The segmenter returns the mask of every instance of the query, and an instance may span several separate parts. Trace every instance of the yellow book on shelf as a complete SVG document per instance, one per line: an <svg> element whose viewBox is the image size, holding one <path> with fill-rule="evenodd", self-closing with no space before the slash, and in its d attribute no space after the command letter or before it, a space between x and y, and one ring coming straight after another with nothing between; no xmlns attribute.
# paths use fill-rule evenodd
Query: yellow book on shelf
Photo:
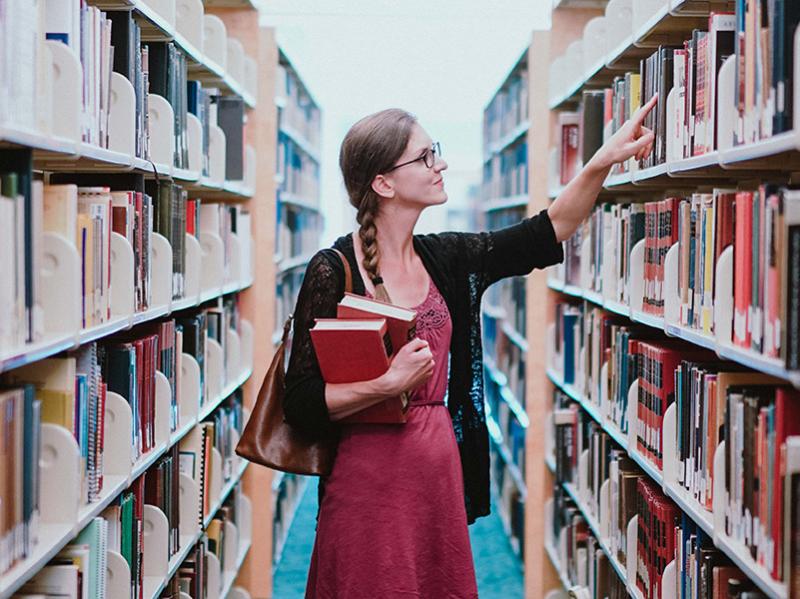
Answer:
<svg viewBox="0 0 800 599"><path fill-rule="evenodd" d="M75 410L75 394L71 392L46 389L41 389L36 392L37 399L41 400L41 421L58 425L63 427L70 431L74 436L75 430L74 416Z"/></svg>
<svg viewBox="0 0 800 599"><path fill-rule="evenodd" d="M9 371L5 376L6 383L15 384L32 383L36 390L36 398L42 401L41 412L42 421L60 425L67 429L74 434L75 385L76 373L76 360L73 356L63 358L49 358Z"/></svg>
<svg viewBox="0 0 800 599"><path fill-rule="evenodd" d="M638 73L630 73L630 87L629 91L630 95L629 111L629 115L633 115L640 106L641 102L640 88L641 84L641 75Z"/></svg>

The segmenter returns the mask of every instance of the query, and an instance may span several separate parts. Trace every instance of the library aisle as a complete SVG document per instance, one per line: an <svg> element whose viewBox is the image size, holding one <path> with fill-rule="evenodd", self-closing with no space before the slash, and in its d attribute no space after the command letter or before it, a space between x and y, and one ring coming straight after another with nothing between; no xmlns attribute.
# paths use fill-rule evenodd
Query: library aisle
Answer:
<svg viewBox="0 0 800 599"><path fill-rule="evenodd" d="M523 595L522 564L512 549L496 511L492 516L478 520L470 529L470 535L478 582L479 596L483 599L521 599ZM312 478L307 486L290 529L288 538L280 561L275 570L273 593L276 598L287 599L303 599L313 544L317 509L317 482Z"/></svg>
<svg viewBox="0 0 800 599"><path fill-rule="evenodd" d="M564 246L564 263L543 271L499 281L482 297L483 403L490 458L492 514L469 527L481 598L600 599L800 599L800 92L800 2L793 0L551 0L543 21L496 71L500 83L474 111L483 146L474 178L473 229L503 228L548 208L605 141L656 94L660 100L644 124L655 133L652 155L613 166L591 212ZM0 0L0 599L51 596L88 599L289 599L303 595L315 527L317 480L249 465L234 452L325 226L322 183L322 107L270 27L261 27L257 0Z"/></svg>

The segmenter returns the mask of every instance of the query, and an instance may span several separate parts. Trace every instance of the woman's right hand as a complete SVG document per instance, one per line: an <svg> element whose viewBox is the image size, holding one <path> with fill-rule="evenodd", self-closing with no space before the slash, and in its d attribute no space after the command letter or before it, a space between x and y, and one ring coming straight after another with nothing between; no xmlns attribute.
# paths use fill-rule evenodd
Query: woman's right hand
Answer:
<svg viewBox="0 0 800 599"><path fill-rule="evenodd" d="M393 358L389 368L382 377L389 396L398 395L403 392L410 391L425 383L432 376L435 363L428 342L419 338L414 338L403 346Z"/></svg>

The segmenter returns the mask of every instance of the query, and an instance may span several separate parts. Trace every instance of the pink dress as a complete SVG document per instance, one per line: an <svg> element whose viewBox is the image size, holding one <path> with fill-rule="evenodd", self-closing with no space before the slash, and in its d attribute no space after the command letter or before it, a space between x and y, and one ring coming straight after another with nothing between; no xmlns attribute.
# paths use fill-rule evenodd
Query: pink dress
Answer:
<svg viewBox="0 0 800 599"><path fill-rule="evenodd" d="M343 427L333 471L326 481L306 590L306 599L370 599L374 598L471 599L478 596L466 516L460 459L450 414L444 403L448 379L448 358L452 325L447 305L432 280L427 297L418 307L417 335L429 342L435 361L434 373L427 383L412 393L405 425L347 425Z"/></svg>

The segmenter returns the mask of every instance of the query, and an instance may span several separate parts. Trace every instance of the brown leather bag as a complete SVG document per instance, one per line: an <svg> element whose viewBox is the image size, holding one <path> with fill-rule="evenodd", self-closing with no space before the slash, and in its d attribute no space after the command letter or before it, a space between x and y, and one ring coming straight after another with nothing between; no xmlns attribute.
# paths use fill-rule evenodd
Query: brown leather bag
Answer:
<svg viewBox="0 0 800 599"><path fill-rule="evenodd" d="M285 392L285 375L284 368L285 346L293 318L291 314L284 325L281 343L276 352L259 391L254 407L235 450L238 455L252 462L277 470L298 474L326 476L332 471L335 448L332 439L312 439L293 429L284 421L283 400ZM352 275L348 261L341 252L335 250L341 259L345 272L345 291L352 292Z"/></svg>

